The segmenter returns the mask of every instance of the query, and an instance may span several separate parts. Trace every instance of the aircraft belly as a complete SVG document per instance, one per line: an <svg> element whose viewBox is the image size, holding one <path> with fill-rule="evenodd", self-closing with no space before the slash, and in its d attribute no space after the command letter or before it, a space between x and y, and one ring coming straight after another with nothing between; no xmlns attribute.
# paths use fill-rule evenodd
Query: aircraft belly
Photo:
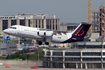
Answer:
<svg viewBox="0 0 105 70"><path fill-rule="evenodd" d="M58 38L58 36L53 36L52 38L52 42L56 42L59 43L60 41Z"/></svg>
<svg viewBox="0 0 105 70"><path fill-rule="evenodd" d="M56 42L59 43L63 42L69 38L65 36L53 36L52 38L52 42Z"/></svg>
<svg viewBox="0 0 105 70"><path fill-rule="evenodd" d="M56 36L54 35L52 38L52 42L62 43L63 42L67 40L68 38L69 37L60 35Z"/></svg>
<svg viewBox="0 0 105 70"><path fill-rule="evenodd" d="M37 32L33 32L25 31L21 31L17 30L17 32L16 30L14 34L11 35L13 35L26 38L30 38L34 39L41 40L41 37L37 35Z"/></svg>

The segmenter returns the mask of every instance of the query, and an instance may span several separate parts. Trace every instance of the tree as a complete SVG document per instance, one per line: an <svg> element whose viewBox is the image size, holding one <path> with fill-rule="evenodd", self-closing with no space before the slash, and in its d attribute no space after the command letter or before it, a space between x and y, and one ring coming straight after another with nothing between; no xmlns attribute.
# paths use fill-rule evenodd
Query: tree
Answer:
<svg viewBox="0 0 105 70"><path fill-rule="evenodd" d="M23 60L27 59L27 54L21 54L20 56L19 54L19 59L23 59Z"/></svg>

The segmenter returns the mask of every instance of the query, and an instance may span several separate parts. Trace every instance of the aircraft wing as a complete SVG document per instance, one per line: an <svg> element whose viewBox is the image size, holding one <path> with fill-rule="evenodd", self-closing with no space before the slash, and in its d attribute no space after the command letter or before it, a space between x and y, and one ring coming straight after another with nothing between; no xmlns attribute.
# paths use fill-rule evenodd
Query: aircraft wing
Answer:
<svg viewBox="0 0 105 70"><path fill-rule="evenodd" d="M53 34L60 34L60 36L62 32L64 34L68 33L68 31L64 31L58 30L53 30Z"/></svg>
<svg viewBox="0 0 105 70"><path fill-rule="evenodd" d="M40 31L52 31L53 33L53 35L59 34L63 33L64 34L68 33L70 31L66 31L56 30L49 29L39 28Z"/></svg>

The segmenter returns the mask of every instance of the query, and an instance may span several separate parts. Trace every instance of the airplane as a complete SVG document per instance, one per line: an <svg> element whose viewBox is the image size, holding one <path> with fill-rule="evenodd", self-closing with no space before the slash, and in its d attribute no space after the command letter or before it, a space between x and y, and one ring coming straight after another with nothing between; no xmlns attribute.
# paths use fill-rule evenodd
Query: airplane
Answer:
<svg viewBox="0 0 105 70"><path fill-rule="evenodd" d="M16 25L11 26L11 27L4 30L2 31L5 33L11 35L20 37L24 38L28 38L35 39L39 41L47 42L60 43L69 43L73 42L84 41L84 38L91 25L92 24L89 24L85 22L81 22L74 31L71 32L67 31L52 30L48 29L40 28L35 28L26 26Z"/></svg>

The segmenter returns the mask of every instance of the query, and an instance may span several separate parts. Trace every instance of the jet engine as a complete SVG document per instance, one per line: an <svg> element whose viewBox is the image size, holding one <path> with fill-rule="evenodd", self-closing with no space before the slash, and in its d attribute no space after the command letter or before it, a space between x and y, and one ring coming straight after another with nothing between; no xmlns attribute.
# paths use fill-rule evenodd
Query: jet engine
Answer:
<svg viewBox="0 0 105 70"><path fill-rule="evenodd" d="M37 32L38 35L41 36L45 36L45 31L41 31Z"/></svg>
<svg viewBox="0 0 105 70"><path fill-rule="evenodd" d="M42 41L38 41L37 42L39 45L43 45L43 43ZM46 45L49 45L49 42L44 42Z"/></svg>
<svg viewBox="0 0 105 70"><path fill-rule="evenodd" d="M39 31L37 34L40 36L52 36L53 35L53 31Z"/></svg>
<svg viewBox="0 0 105 70"><path fill-rule="evenodd" d="M46 31L45 34L45 36L52 36L53 35L53 31Z"/></svg>

